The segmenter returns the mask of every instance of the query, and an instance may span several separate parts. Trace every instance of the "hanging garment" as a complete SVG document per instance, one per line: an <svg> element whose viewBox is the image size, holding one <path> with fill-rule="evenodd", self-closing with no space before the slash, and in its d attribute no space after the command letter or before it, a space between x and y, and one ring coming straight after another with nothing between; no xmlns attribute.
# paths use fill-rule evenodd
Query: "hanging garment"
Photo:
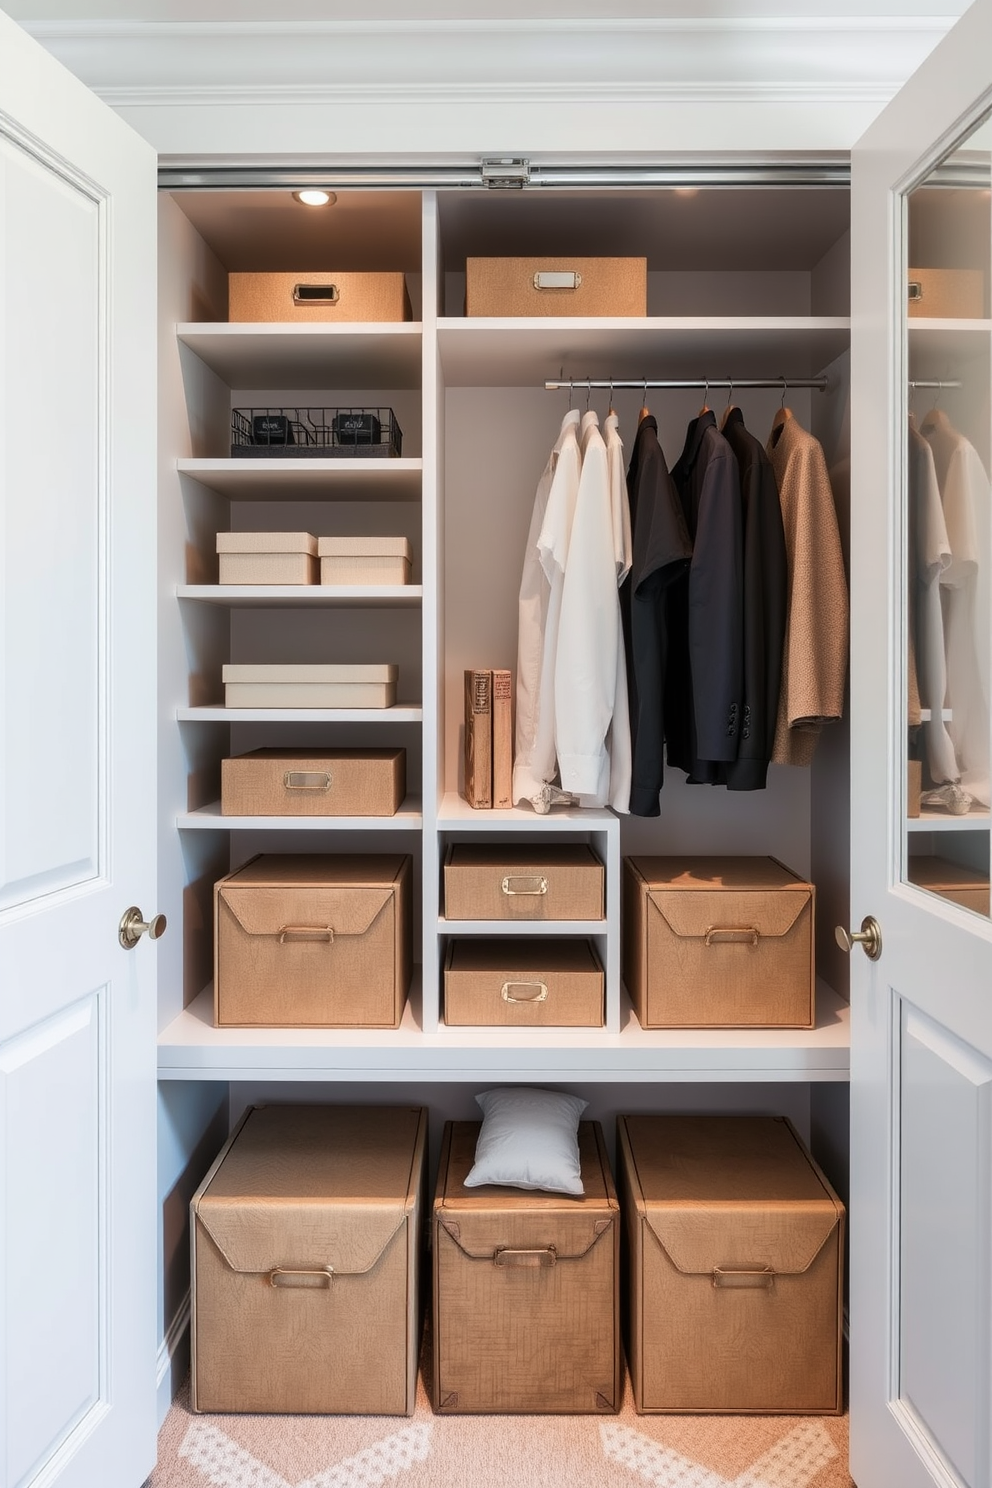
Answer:
<svg viewBox="0 0 992 1488"><path fill-rule="evenodd" d="M744 662L743 713L736 760L726 765L726 784L731 791L764 789L774 737L780 688L787 601L787 561L781 507L774 472L760 441L747 430L739 407L729 411L722 431L735 455L740 473L743 523L743 640Z"/></svg>
<svg viewBox="0 0 992 1488"><path fill-rule="evenodd" d="M848 633L848 593L836 513L824 453L819 443L786 408L783 419L774 426L765 447L778 483L785 535L788 570L788 597L782 680L771 762L801 766L810 765L823 724L842 715L847 663Z"/></svg>
<svg viewBox="0 0 992 1488"><path fill-rule="evenodd" d="M629 813L632 767L632 751L622 613L617 632L617 663L615 699L607 744L610 760L609 805L619 814ZM619 614L619 588L627 578L632 562L631 515L625 475L623 442L620 437L618 416L610 411L604 424L615 564Z"/></svg>
<svg viewBox="0 0 992 1488"><path fill-rule="evenodd" d="M908 434L908 503L910 558L914 580L910 606L910 640L914 645L920 706L930 709L931 716L923 725L928 770L935 785L957 781L960 774L954 746L942 717L947 687L943 622L940 593L940 578L952 559L931 448L920 432L910 423Z"/></svg>
<svg viewBox="0 0 992 1488"><path fill-rule="evenodd" d="M951 716L947 729L954 744L962 788L987 807L990 803L989 704L990 650L990 482L983 464L972 444L955 428L942 410L936 408L924 419L921 430L932 451L952 560L939 579L944 615L944 642L947 666L947 703Z"/></svg>
<svg viewBox="0 0 992 1488"><path fill-rule="evenodd" d="M554 671L562 588L572 517L578 490L581 460L578 438L580 411L569 410L562 422L561 431L538 484L525 551L518 606L518 644L513 801L518 805L542 799L546 785L555 778L554 713Z"/></svg>
<svg viewBox="0 0 992 1488"><path fill-rule="evenodd" d="M729 444L717 428L714 412L707 410L689 424L683 452L672 471L693 548L688 573L674 582L670 598L670 649L666 680L665 718L668 762L686 771L691 782L719 783L721 766L737 758L743 707L743 580L742 509L738 465Z"/></svg>

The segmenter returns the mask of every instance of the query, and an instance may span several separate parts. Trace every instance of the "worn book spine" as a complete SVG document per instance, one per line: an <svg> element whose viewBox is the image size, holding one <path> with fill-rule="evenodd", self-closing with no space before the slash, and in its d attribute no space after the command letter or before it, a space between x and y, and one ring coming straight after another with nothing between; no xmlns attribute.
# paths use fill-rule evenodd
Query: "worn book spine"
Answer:
<svg viewBox="0 0 992 1488"><path fill-rule="evenodd" d="M493 736L492 752L493 786L493 808L506 809L512 807L512 753L513 745L512 722L512 675L509 669L494 669L492 675L492 714Z"/></svg>
<svg viewBox="0 0 992 1488"><path fill-rule="evenodd" d="M493 803L492 784L492 674L490 670L465 670L465 733L464 742L465 798L473 808L491 808Z"/></svg>

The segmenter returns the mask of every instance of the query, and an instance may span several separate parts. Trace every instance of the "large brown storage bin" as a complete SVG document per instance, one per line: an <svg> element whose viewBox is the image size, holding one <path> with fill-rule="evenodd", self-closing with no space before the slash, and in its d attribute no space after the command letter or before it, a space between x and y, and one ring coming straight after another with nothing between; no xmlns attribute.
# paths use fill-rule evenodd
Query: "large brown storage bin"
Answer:
<svg viewBox="0 0 992 1488"><path fill-rule="evenodd" d="M216 1026L397 1027L402 1017L412 966L412 857L390 854L284 855L262 854L214 884L215 961L214 1012Z"/></svg>
<svg viewBox="0 0 992 1488"><path fill-rule="evenodd" d="M988 874L955 863L939 856L925 854L911 856L908 861L907 879L911 883L985 916L990 914L990 880Z"/></svg>
<svg viewBox="0 0 992 1488"><path fill-rule="evenodd" d="M421 1321L418 1288L418 1267L424 1194L427 1111L417 1107L270 1106L250 1109L191 1200L192 1407L196 1411L380 1414L410 1415L414 1410Z"/></svg>
<svg viewBox="0 0 992 1488"><path fill-rule="evenodd" d="M832 1414L841 1411L844 1207L786 1119L765 1117L640 1115L618 1117L617 1161L627 1260L627 1353L636 1408L641 1413L710 1412Z"/></svg>
<svg viewBox="0 0 992 1488"><path fill-rule="evenodd" d="M604 917L604 866L591 848L582 843L555 845L474 843L449 845L444 866L445 914L447 919L508 920L598 920Z"/></svg>
<svg viewBox="0 0 992 1488"><path fill-rule="evenodd" d="M221 761L221 813L236 816L387 816L395 814L404 799L406 787L406 753L404 748L298 749L267 747Z"/></svg>
<svg viewBox="0 0 992 1488"><path fill-rule="evenodd" d="M579 1123L583 1198L493 1185L468 1189L462 1184L473 1163L480 1122L456 1122L445 1127L433 1216L433 1404L439 1413L616 1413L621 1400L618 1276L619 1208L599 1123Z"/></svg>
<svg viewBox="0 0 992 1488"><path fill-rule="evenodd" d="M404 274L400 272L326 272L274 273L235 272L228 275L229 304L228 317L232 323L277 322L283 323L336 321L349 322L379 321L396 322L411 319L411 308Z"/></svg>
<svg viewBox="0 0 992 1488"><path fill-rule="evenodd" d="M548 256L542 257L469 257L466 261L466 315L470 317L644 317L647 312L647 259L635 257L594 257Z"/></svg>
<svg viewBox="0 0 992 1488"><path fill-rule="evenodd" d="M623 975L642 1027L812 1027L814 1022L814 887L771 857L736 857L627 857L623 866Z"/></svg>
<svg viewBox="0 0 992 1488"><path fill-rule="evenodd" d="M592 943L584 940L565 940L528 937L524 939L454 940L447 949L444 973L444 1020L447 1025L482 1025L538 1027L575 1027L602 1026L604 1019L604 971Z"/></svg>

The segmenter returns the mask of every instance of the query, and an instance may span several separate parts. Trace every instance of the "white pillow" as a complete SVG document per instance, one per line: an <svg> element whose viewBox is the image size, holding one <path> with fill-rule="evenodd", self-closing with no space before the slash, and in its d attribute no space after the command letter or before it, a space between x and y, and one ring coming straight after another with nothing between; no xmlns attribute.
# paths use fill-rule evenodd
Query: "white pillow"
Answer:
<svg viewBox="0 0 992 1488"><path fill-rule="evenodd" d="M581 1196L583 1192L577 1134L579 1118L589 1103L575 1096L531 1088L507 1088L482 1092L476 1096L484 1117L476 1149L474 1165L464 1181L466 1188L491 1184L552 1191Z"/></svg>

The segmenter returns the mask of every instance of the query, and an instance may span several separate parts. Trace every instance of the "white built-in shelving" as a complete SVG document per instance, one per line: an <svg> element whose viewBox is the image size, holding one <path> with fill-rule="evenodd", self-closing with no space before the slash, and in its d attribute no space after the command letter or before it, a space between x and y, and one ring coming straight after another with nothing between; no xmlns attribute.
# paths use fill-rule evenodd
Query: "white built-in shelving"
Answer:
<svg viewBox="0 0 992 1488"><path fill-rule="evenodd" d="M424 598L421 585L367 585L357 586L335 585L203 585L177 585L177 598L232 608L327 608L331 607L418 608Z"/></svg>

